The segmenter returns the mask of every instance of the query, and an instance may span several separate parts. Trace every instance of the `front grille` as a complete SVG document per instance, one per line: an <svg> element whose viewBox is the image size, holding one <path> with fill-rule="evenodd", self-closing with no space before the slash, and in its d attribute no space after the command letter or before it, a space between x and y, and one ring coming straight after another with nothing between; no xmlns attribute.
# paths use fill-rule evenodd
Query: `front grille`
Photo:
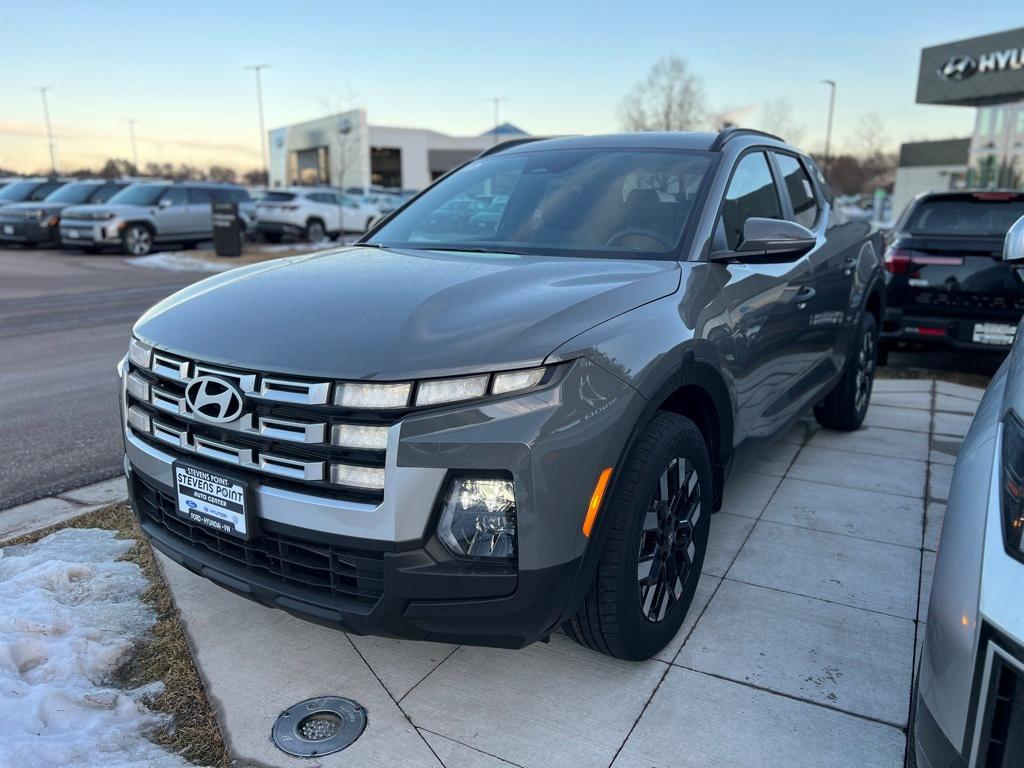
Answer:
<svg viewBox="0 0 1024 768"><path fill-rule="evenodd" d="M177 457L230 465L264 482L273 477L276 485L358 502L375 503L382 502L387 429L412 410L407 408L382 411L346 409L331 403L329 382L216 366L154 349L150 366L143 367L130 360L125 386L128 427L140 438ZM231 381L243 394L242 415L230 423L215 423L196 417L184 397L190 381L208 375ZM376 440L353 447L335 445L333 439L343 428L376 430ZM350 485L337 482L337 478L349 478ZM339 466L350 471L332 471Z"/></svg>
<svg viewBox="0 0 1024 768"><path fill-rule="evenodd" d="M1024 763L1024 678L1019 670L996 652L993 656L993 667L990 679L983 732L980 740L977 765L981 768L1020 768Z"/></svg>
<svg viewBox="0 0 1024 768"><path fill-rule="evenodd" d="M364 611L375 604L383 593L383 553L345 549L329 545L314 544L268 532L247 541L221 534L205 527L192 525L176 513L172 497L135 476L133 481L135 496L143 522L157 525L180 541L215 558L228 566L255 574L315 595L352 603Z"/></svg>

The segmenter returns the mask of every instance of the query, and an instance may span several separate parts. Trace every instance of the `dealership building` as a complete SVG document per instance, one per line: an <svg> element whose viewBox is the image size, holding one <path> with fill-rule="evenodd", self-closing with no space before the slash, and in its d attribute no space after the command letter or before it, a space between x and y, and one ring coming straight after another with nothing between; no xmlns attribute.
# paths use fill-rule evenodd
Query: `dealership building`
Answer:
<svg viewBox="0 0 1024 768"><path fill-rule="evenodd" d="M439 176L480 153L497 142L527 135L509 122L476 136L454 136L426 129L371 125L363 108L310 121L277 128L268 132L269 148L269 182L271 187L324 184L339 187L367 187L374 185L391 188L422 189Z"/></svg>
<svg viewBox="0 0 1024 768"><path fill-rule="evenodd" d="M1024 189L1024 27L922 49L916 101L922 104L975 107L976 111L973 135L960 139L902 144L893 197L893 211L898 212L918 193L928 191L971 187Z"/></svg>

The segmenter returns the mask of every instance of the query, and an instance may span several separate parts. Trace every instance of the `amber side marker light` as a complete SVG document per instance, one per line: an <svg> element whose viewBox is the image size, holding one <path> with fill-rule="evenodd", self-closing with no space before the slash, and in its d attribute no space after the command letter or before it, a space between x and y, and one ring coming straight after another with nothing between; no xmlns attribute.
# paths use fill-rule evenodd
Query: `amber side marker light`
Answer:
<svg viewBox="0 0 1024 768"><path fill-rule="evenodd" d="M583 536L589 537L609 483L612 471L612 467L607 467L601 473L598 479L593 492L582 528Z"/></svg>

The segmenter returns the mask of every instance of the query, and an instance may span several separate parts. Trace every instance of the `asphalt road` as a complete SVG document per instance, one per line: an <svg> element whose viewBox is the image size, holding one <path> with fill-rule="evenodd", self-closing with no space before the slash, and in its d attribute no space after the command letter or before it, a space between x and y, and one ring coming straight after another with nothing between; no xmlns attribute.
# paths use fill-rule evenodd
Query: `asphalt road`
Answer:
<svg viewBox="0 0 1024 768"><path fill-rule="evenodd" d="M121 469L123 449L118 425L116 363L125 353L132 323L153 303L205 275L140 268L125 263L123 256L68 254L54 250L0 250L0 509L115 476Z"/></svg>

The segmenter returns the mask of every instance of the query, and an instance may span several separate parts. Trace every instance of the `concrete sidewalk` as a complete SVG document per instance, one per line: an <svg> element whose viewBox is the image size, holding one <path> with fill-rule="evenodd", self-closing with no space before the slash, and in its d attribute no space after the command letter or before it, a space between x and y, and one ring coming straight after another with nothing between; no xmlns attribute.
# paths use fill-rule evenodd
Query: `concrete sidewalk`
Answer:
<svg viewBox="0 0 1024 768"><path fill-rule="evenodd" d="M585 650L561 634L519 652L348 636L251 603L187 572L166 559L161 560L232 754L244 765L312 765L278 752L268 738L276 715L297 701L322 694L355 698L368 709L368 725L362 737L344 752L317 759L323 766L463 766L470 768L577 766L730 768L801 767L897 768L903 764L912 675L923 632L931 572L955 454L982 393L979 389L921 380L878 380L865 428L853 434L825 433L806 420L764 456L737 467L728 485L723 510L713 517L710 549L696 597L681 633L657 658L643 663L620 662Z"/></svg>

